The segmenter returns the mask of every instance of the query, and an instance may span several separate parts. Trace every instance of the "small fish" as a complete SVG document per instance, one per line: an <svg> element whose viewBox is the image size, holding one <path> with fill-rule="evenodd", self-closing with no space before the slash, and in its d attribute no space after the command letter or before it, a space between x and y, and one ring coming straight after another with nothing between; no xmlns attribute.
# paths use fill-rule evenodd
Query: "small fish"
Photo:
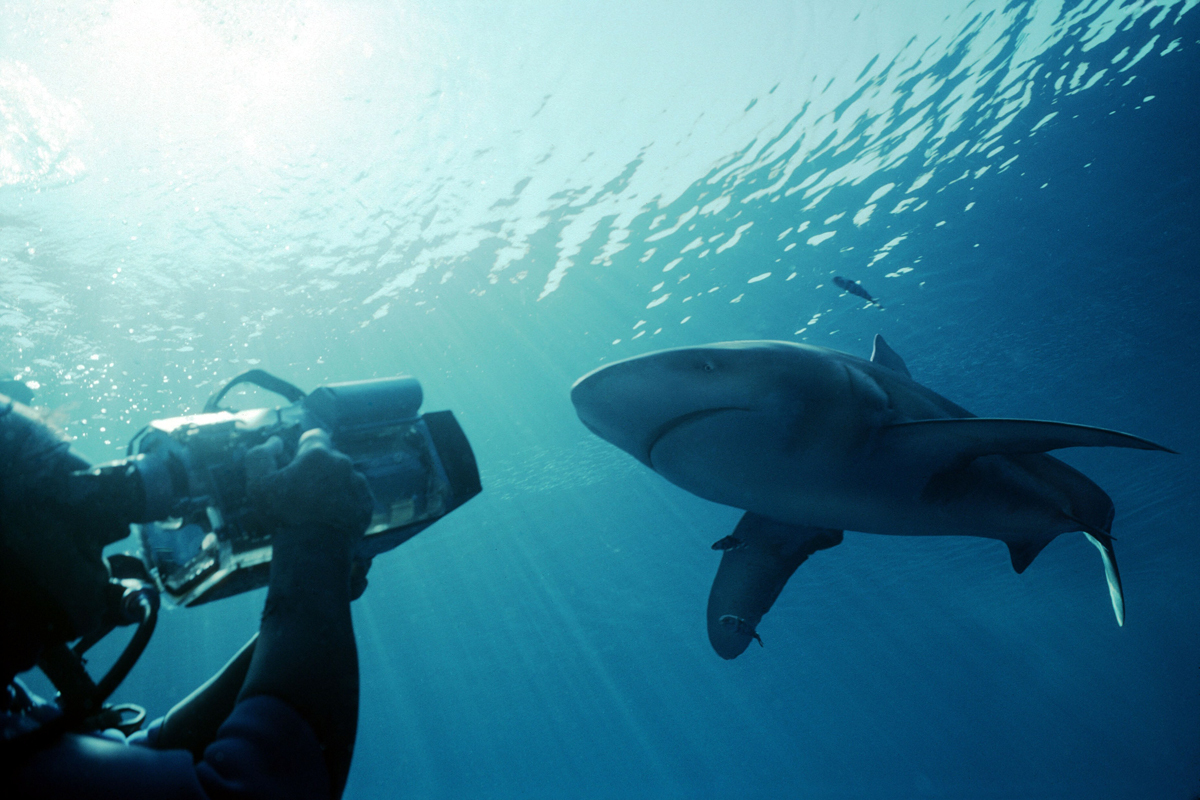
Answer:
<svg viewBox="0 0 1200 800"><path fill-rule="evenodd" d="M850 293L865 299L882 309L882 304L875 298L870 295L857 281L853 281L839 276L835 276L832 281L841 288Z"/></svg>

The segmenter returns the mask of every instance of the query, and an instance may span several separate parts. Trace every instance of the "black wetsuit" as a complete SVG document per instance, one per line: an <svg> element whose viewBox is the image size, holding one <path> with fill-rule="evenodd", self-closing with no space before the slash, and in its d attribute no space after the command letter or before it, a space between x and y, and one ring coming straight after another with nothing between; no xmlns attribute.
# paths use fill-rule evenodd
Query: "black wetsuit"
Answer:
<svg viewBox="0 0 1200 800"><path fill-rule="evenodd" d="M311 532L306 525L292 530L289 538L279 539L275 562L288 562L286 578L269 590L258 647L316 654L322 647L340 655L331 668L321 669L330 659L275 659L269 667L255 663L242 686L249 658L245 660L232 691L236 692L213 722L214 734L206 735L193 750L159 747L157 723L125 740L119 733L42 735L53 729L58 707L30 695L15 677L0 693L0 796L7 800L19 798L178 798L182 800L228 798L327 798L341 796L352 753L357 704L357 665L349 619L349 587L322 588L321 574L329 571L321 558L298 559L294 553L307 547L306 538L329 540L328 532L317 519ZM88 466L30 412L0 394L0 545L10 523L9 514L57 473ZM294 609L324 591L332 597L318 600L316 609L330 608L329 635L307 629L299 645L295 640L297 623ZM370 516L371 499L364 479L357 475L358 491L338 513L352 520L360 535ZM20 563L0 564L13 582L20 582ZM0 595L11 599L8 586L0 586ZM14 642L0 641L2 648L18 647Z"/></svg>
<svg viewBox="0 0 1200 800"><path fill-rule="evenodd" d="M65 734L53 743L22 758L18 763L7 764L0 787L5 798L91 798L209 800L232 798L323 800L330 797L330 783L320 745L311 727L289 705L273 697L259 696L239 702L197 764L187 750L156 750L157 723L124 741L119 731L93 735ZM57 707L30 696L18 682L7 687L13 706L2 716L4 733L28 730L57 716Z"/></svg>

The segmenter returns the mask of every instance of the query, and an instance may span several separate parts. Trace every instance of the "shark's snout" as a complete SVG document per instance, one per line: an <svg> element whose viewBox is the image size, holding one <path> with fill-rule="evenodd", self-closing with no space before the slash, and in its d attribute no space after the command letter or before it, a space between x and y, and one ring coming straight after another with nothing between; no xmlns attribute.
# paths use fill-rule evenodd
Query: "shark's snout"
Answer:
<svg viewBox="0 0 1200 800"><path fill-rule="evenodd" d="M575 381L570 390L570 395L572 403L578 412L582 406L586 406L594 393L594 388L592 379L597 372L593 371Z"/></svg>
<svg viewBox="0 0 1200 800"><path fill-rule="evenodd" d="M658 352L621 361L596 369L577 380L571 390L571 398L579 418L589 430L651 467L655 448L664 441L672 440L694 426L731 411L750 411L736 381L714 369L712 359L702 351L679 349Z"/></svg>
<svg viewBox="0 0 1200 800"><path fill-rule="evenodd" d="M571 389L571 399L580 421L591 433L629 453L648 465L648 450L642 425L637 425L637 415L631 411L631 400L637 394L610 375L597 370L578 380Z"/></svg>
<svg viewBox="0 0 1200 800"><path fill-rule="evenodd" d="M593 434L602 438L603 437L600 431L585 418L582 416L580 416L580 420L585 427Z"/></svg>
<svg viewBox="0 0 1200 800"><path fill-rule="evenodd" d="M593 433L603 438L607 438L601 430L600 419L603 415L601 409L603 405L602 393L597 388L602 379L598 375L598 369L580 378L573 384L570 394L572 403L581 422Z"/></svg>

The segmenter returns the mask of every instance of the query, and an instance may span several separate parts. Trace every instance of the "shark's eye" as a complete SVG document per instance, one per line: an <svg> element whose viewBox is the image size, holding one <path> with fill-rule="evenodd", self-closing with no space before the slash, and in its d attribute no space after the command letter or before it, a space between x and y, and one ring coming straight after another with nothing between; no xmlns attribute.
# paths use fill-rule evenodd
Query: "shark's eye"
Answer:
<svg viewBox="0 0 1200 800"><path fill-rule="evenodd" d="M706 361L703 365L702 369L706 372L711 372L715 370L715 365L711 362Z"/></svg>

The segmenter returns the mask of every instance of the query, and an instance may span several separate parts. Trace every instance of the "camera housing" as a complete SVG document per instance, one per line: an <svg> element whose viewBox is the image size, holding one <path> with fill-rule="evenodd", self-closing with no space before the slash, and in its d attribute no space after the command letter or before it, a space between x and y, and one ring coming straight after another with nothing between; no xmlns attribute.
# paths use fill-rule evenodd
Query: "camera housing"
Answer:
<svg viewBox="0 0 1200 800"><path fill-rule="evenodd" d="M287 460L295 454L301 434L314 427L328 431L336 448L347 455L369 483L375 502L372 518L357 553L367 559L403 543L481 491L478 469L467 438L450 410L419 414L423 394L418 380L406 376L326 385L305 395L289 385L257 370L234 379L207 404L205 413L153 421L130 442L130 458L91 469L92 488L106 480L105 503L119 505L133 522L142 545L142 557L165 599L175 606L194 606L267 585L272 554L270 522L259 518L246 495L245 452L275 436L282 440ZM290 406L241 411L213 410L225 392L239 382L252 382L295 400Z"/></svg>

